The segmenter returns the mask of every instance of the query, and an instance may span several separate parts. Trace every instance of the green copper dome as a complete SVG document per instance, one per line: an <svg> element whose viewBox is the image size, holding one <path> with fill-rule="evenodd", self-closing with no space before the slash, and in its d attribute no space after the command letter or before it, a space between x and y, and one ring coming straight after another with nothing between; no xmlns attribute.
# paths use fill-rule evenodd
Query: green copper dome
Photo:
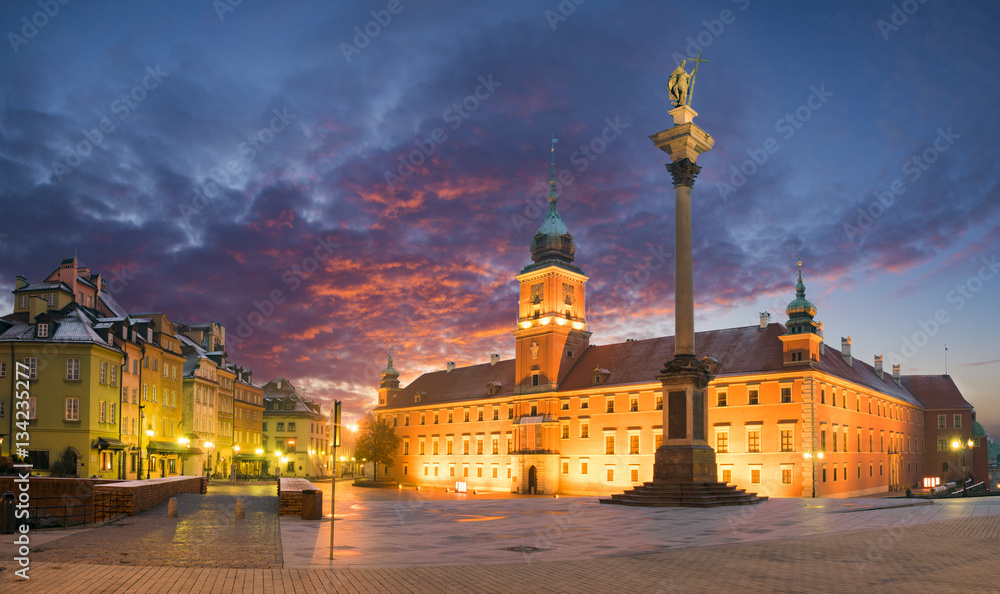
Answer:
<svg viewBox="0 0 1000 594"><path fill-rule="evenodd" d="M972 433L973 437L986 437L987 435L983 427L979 422L973 421L972 426L973 424L973 431Z"/></svg>
<svg viewBox="0 0 1000 594"><path fill-rule="evenodd" d="M567 226L557 211L558 196L556 190L556 178L554 162L554 147L557 140L553 138L551 170L549 186L550 190L548 198L549 210L531 241L531 258L534 264L551 263L557 263L576 268L570 264L574 261L575 249L575 244ZM529 265L525 271L533 266Z"/></svg>
<svg viewBox="0 0 1000 594"><path fill-rule="evenodd" d="M805 297L805 286L802 278L801 263L799 261L799 273L796 286L796 298L789 303L786 309L786 313L789 319L786 325L788 334L814 333L818 333L818 325L814 318L818 311L815 305Z"/></svg>

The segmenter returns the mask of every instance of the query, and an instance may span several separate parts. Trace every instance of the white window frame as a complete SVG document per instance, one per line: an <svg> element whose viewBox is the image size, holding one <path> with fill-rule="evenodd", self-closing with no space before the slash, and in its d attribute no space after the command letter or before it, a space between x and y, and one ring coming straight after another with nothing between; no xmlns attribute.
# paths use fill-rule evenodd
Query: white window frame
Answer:
<svg viewBox="0 0 1000 594"><path fill-rule="evenodd" d="M66 358L66 380L75 381L80 379L80 358Z"/></svg>
<svg viewBox="0 0 1000 594"><path fill-rule="evenodd" d="M39 323L37 326L37 336L40 338L47 338L49 335L49 323Z"/></svg>

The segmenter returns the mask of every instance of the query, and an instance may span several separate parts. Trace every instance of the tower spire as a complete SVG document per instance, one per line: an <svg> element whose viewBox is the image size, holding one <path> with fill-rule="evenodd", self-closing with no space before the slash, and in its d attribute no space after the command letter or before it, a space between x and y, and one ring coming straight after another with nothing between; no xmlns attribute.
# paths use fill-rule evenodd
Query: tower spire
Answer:
<svg viewBox="0 0 1000 594"><path fill-rule="evenodd" d="M551 167L549 184L550 188L548 199L550 206L550 210L555 208L558 198L556 191L556 181L555 158L555 146L558 141L553 134L551 148Z"/></svg>

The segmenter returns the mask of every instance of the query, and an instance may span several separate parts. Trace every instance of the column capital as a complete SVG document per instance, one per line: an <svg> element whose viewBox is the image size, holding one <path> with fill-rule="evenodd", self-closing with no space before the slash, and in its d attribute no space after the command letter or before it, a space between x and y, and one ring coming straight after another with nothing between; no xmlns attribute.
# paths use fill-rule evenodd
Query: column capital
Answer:
<svg viewBox="0 0 1000 594"><path fill-rule="evenodd" d="M693 188L695 178L700 172L702 168L686 157L666 165L667 170L671 173L673 180L674 187L685 186Z"/></svg>

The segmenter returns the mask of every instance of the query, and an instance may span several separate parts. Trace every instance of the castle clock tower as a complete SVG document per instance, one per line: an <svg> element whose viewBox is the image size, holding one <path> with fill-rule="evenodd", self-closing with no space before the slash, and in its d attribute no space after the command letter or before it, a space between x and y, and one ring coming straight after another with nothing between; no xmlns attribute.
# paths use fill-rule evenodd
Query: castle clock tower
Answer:
<svg viewBox="0 0 1000 594"><path fill-rule="evenodd" d="M516 278L520 284L518 327L513 333L516 339L516 393L554 391L589 344L590 332L586 330L585 309L585 286L588 279L579 267L573 264L575 249L573 238L557 210L557 201L554 156L555 139L553 138L549 201L549 210L540 227L532 239L531 248L532 263L526 266Z"/></svg>

